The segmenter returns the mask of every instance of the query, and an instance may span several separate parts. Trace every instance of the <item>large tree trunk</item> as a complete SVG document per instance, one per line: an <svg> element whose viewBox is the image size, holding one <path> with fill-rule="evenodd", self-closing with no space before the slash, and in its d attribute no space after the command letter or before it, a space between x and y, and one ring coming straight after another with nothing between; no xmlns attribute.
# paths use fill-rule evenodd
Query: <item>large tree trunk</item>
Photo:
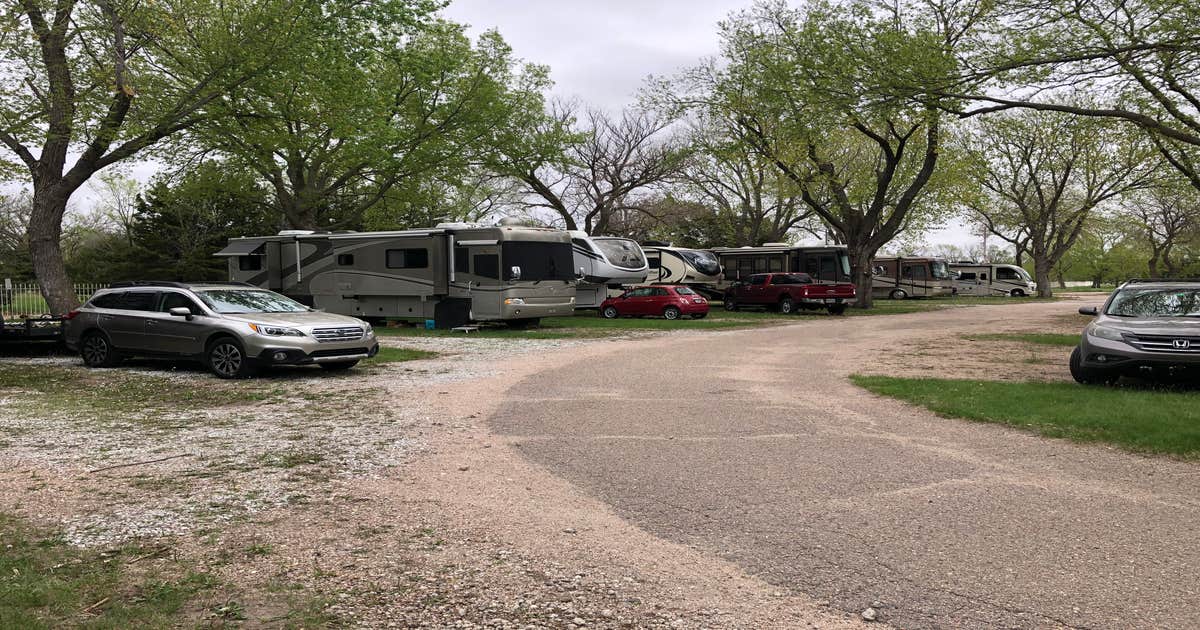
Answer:
<svg viewBox="0 0 1200 630"><path fill-rule="evenodd" d="M872 264L875 252L868 252L861 248L847 249L850 256L850 281L856 285L856 296L855 306L859 308L868 309L873 307L873 298L872 294L873 286Z"/></svg>
<svg viewBox="0 0 1200 630"><path fill-rule="evenodd" d="M51 315L62 316L78 306L79 302L65 268L61 247L62 221L70 194L62 192L58 186L40 186L35 183L33 206L27 230L33 270Z"/></svg>
<svg viewBox="0 0 1200 630"><path fill-rule="evenodd" d="M1038 296L1046 298L1052 297L1051 274L1053 264L1044 257L1035 254L1033 255Z"/></svg>

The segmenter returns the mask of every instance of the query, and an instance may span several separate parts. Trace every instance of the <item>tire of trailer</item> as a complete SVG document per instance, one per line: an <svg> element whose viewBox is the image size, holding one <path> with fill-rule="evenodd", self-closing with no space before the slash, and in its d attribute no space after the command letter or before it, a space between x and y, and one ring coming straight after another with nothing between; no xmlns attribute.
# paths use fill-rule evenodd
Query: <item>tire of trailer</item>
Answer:
<svg viewBox="0 0 1200 630"><path fill-rule="evenodd" d="M902 289L894 289L889 293L889 298L895 300L902 300L907 299L908 295L906 291Z"/></svg>
<svg viewBox="0 0 1200 630"><path fill-rule="evenodd" d="M119 352L114 349L107 335L99 331L90 331L84 334L80 344L80 354L86 366L94 368L101 368L112 367L120 363L122 358Z"/></svg>
<svg viewBox="0 0 1200 630"><path fill-rule="evenodd" d="M664 309L662 316L668 320L676 320L680 318L681 312L679 308L673 306L669 306Z"/></svg>

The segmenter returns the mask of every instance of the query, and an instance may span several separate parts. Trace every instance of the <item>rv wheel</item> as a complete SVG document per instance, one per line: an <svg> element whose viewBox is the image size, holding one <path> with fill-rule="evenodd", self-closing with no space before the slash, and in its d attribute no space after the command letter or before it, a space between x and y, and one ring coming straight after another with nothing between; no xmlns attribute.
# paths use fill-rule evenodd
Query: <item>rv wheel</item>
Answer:
<svg viewBox="0 0 1200 630"><path fill-rule="evenodd" d="M601 310L601 314L604 318L611 319L615 319L619 317L619 313L615 306L610 305Z"/></svg>
<svg viewBox="0 0 1200 630"><path fill-rule="evenodd" d="M663 310L663 317L668 320L674 320L678 319L681 315L681 311L676 307L670 306Z"/></svg>
<svg viewBox="0 0 1200 630"><path fill-rule="evenodd" d="M908 294L902 289L893 289L889 295L890 299L897 300L903 300L907 298Z"/></svg>
<svg viewBox="0 0 1200 630"><path fill-rule="evenodd" d="M1010 295L1013 297L1024 297L1025 295L1024 291L1023 291L1019 289L1013 289Z"/></svg>

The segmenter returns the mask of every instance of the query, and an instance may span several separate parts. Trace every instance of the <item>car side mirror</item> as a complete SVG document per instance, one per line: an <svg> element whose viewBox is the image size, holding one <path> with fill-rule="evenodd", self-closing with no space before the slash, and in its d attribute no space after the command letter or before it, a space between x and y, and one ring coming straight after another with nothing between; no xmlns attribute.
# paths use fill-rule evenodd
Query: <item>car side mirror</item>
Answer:
<svg viewBox="0 0 1200 630"><path fill-rule="evenodd" d="M189 321L193 320L193 315L188 307L173 307L168 311L171 316L182 317Z"/></svg>
<svg viewBox="0 0 1200 630"><path fill-rule="evenodd" d="M1082 307L1078 309L1079 314L1084 315L1093 316L1097 316L1099 313L1097 307L1092 306L1090 307Z"/></svg>
<svg viewBox="0 0 1200 630"><path fill-rule="evenodd" d="M521 271L522 271L520 266L512 266L510 269L510 276L512 280L521 280Z"/></svg>

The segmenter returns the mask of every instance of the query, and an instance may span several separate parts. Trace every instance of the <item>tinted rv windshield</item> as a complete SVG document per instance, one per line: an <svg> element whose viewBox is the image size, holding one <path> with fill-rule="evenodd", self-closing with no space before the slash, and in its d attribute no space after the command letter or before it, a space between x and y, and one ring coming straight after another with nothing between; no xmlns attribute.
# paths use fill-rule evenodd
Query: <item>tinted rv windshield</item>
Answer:
<svg viewBox="0 0 1200 630"><path fill-rule="evenodd" d="M680 250L679 253L684 259L689 264L699 272L706 275L718 275L721 271L719 261L715 255L710 252L702 250Z"/></svg>
<svg viewBox="0 0 1200 630"><path fill-rule="evenodd" d="M640 246L634 241L627 239L606 238L592 240L611 265L625 269L640 270L646 266L646 260Z"/></svg>
<svg viewBox="0 0 1200 630"><path fill-rule="evenodd" d="M952 277L947 262L942 260L934 260L930 262L932 277L936 279L949 279Z"/></svg>
<svg viewBox="0 0 1200 630"><path fill-rule="evenodd" d="M555 280L570 281L574 279L572 245L568 243L525 241L507 241L502 243L502 267L505 280L516 280L513 276L513 267L520 267L520 281L534 281Z"/></svg>

